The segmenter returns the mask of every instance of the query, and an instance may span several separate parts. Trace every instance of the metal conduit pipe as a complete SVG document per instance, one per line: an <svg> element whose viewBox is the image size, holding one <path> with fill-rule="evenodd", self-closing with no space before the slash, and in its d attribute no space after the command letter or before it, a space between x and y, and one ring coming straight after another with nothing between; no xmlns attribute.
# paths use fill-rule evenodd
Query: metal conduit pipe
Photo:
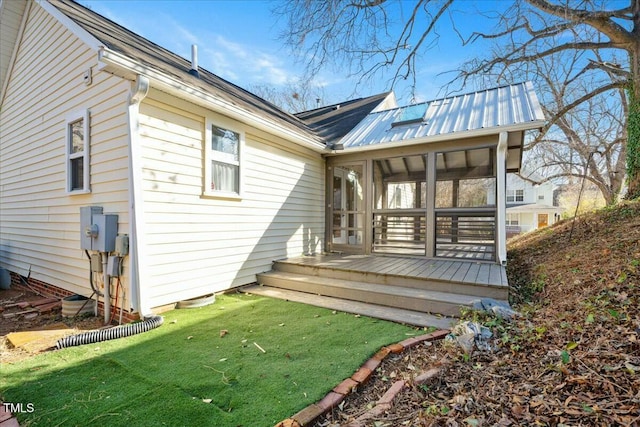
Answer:
<svg viewBox="0 0 640 427"><path fill-rule="evenodd" d="M75 346L99 342L126 337L148 331L162 325L164 320L162 316L155 315L146 318L141 322L124 325L111 328L86 332L66 337L61 339L56 342L56 349L60 349Z"/></svg>

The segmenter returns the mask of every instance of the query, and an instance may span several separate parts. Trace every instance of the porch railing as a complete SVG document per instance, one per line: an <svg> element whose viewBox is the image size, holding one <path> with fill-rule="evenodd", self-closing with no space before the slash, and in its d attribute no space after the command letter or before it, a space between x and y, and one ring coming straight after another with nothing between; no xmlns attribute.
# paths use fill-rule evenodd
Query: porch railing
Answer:
<svg viewBox="0 0 640 427"><path fill-rule="evenodd" d="M440 257L463 258L473 259L495 260L496 243L495 238L496 229L495 208L470 209L454 208L452 209L436 209L436 241L435 256Z"/></svg>
<svg viewBox="0 0 640 427"><path fill-rule="evenodd" d="M426 242L426 221L424 209L420 210L407 210L398 210L378 211L374 213L373 224L373 251L385 253L399 253L417 255L424 255Z"/></svg>
<svg viewBox="0 0 640 427"><path fill-rule="evenodd" d="M438 209L436 213L435 236L435 257L475 259L491 261L496 260L496 246L495 235L496 231L495 208L483 208L471 209L456 208L452 209ZM406 210L379 210L374 213L373 222L373 251L380 253L392 253L418 255L425 255L427 230L425 213L424 209L416 210L404 209Z"/></svg>

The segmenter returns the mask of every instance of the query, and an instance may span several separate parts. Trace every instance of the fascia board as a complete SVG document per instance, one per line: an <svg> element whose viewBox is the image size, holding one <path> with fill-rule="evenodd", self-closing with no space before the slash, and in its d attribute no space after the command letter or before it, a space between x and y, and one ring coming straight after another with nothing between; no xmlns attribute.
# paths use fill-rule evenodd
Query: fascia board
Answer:
<svg viewBox="0 0 640 427"><path fill-rule="evenodd" d="M354 147L347 147L343 150L337 151L333 151L326 155L338 155L356 152L372 151L399 147L403 147L447 141L466 139L483 136L495 135L497 137L502 132L512 132L539 129L543 127L545 123L544 119L525 123L467 131L458 132L424 137L414 139L380 143Z"/></svg>
<svg viewBox="0 0 640 427"><path fill-rule="evenodd" d="M63 25L84 43L91 49L97 52L102 45L101 41L96 38L55 7L46 0L35 0L39 5Z"/></svg>
<svg viewBox="0 0 640 427"><path fill-rule="evenodd" d="M265 131L318 152L325 153L326 149L325 145L317 139L308 136L279 125L273 121L247 111L232 103L214 96L204 90L187 84L173 77L141 64L126 56L100 46L98 62L104 64L102 68L113 66L124 71L124 76L131 78L138 74L146 75L150 80L152 86L194 103L221 113Z"/></svg>
<svg viewBox="0 0 640 427"><path fill-rule="evenodd" d="M0 106L2 106L6 92L16 59L18 49L21 43L28 17L32 6L30 2L27 2L23 14L12 52L6 72L3 80L0 84ZM7 0L0 0L0 9L5 8Z"/></svg>

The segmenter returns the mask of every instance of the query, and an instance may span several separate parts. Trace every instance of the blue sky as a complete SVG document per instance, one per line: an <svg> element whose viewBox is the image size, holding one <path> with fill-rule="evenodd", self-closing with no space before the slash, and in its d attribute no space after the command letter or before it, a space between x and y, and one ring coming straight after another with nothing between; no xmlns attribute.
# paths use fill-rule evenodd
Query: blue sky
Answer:
<svg viewBox="0 0 640 427"><path fill-rule="evenodd" d="M199 65L239 86L250 89L252 85L268 85L279 86L302 75L303 66L295 62L291 54L278 38L282 31L285 20L278 21L271 11L273 2L258 0L155 0L79 0L83 5L154 42L186 58L190 58L192 44L198 44ZM461 62L477 52L478 46L463 49L458 37L450 29L448 22L444 27L438 44L424 54L419 65L417 100L433 99L443 94L438 91L453 75L438 75L456 68ZM367 96L389 90L386 78L377 79L374 83L361 86L355 95L356 77L349 78L339 72L326 72L318 76L317 83L322 86L326 99L324 103L340 102L353 96ZM471 13L478 3L469 1L461 1L457 7L458 15L457 22L461 28L468 28L468 23L475 19L474 25L478 25L478 16ZM394 89L401 103L409 103L407 86L399 85Z"/></svg>

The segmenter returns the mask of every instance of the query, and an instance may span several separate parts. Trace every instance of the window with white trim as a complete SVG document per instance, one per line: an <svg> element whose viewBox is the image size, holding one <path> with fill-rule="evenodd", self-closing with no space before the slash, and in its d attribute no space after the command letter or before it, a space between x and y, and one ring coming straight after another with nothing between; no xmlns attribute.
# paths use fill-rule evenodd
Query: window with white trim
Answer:
<svg viewBox="0 0 640 427"><path fill-rule="evenodd" d="M232 129L208 122L207 136L205 177L205 194L220 196L225 196L240 197L241 187L241 163L240 163L242 147L243 133Z"/></svg>
<svg viewBox="0 0 640 427"><path fill-rule="evenodd" d="M90 192L90 173L89 169L90 165L89 140L90 133L89 120L89 110L85 110L68 117L66 121L66 157L67 185L66 189L68 193L86 193Z"/></svg>
<svg viewBox="0 0 640 427"><path fill-rule="evenodd" d="M506 225L509 226L516 226L520 224L520 214L516 213L507 213L506 216Z"/></svg>
<svg viewBox="0 0 640 427"><path fill-rule="evenodd" d="M524 200L524 190L522 189L515 189L511 190L507 190L506 193L506 199L507 203L519 202L523 202Z"/></svg>

